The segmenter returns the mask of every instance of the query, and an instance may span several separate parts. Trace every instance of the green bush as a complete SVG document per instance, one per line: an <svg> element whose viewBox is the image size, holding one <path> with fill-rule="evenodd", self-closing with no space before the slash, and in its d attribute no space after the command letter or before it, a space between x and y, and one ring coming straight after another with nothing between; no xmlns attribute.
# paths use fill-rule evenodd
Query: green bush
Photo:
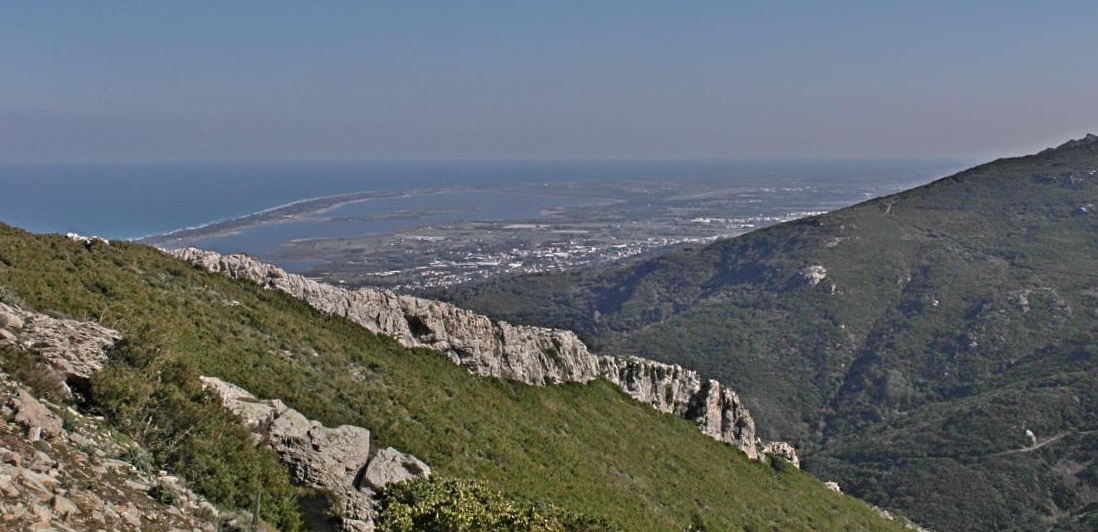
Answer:
<svg viewBox="0 0 1098 532"><path fill-rule="evenodd" d="M272 451L256 446L238 420L220 406L219 400L203 388L196 372L187 364L154 345L132 340L118 344L112 355L111 362L92 378L91 401L113 424L150 451L156 464L185 476L193 487L215 504L235 508L248 508L254 505L254 498L262 491L262 517L283 530L297 530L302 526L295 491L290 484L284 468ZM135 467L152 467L147 457L133 457ZM170 496L160 488L154 498L163 501Z"/></svg>
<svg viewBox="0 0 1098 532"><path fill-rule="evenodd" d="M483 531L516 532L608 532L620 530L617 526L600 518L570 514L549 505L537 505L504 496L478 482L462 480L430 478L398 484L391 487L382 494L380 517L377 530L381 532L404 532L421 531L444 532L478 532Z"/></svg>

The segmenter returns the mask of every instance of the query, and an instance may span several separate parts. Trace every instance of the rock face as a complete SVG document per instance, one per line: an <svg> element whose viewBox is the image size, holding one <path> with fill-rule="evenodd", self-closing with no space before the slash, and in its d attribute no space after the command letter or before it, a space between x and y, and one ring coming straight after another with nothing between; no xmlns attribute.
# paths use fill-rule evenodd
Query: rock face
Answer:
<svg viewBox="0 0 1098 532"><path fill-rule="evenodd" d="M586 382L598 377L598 363L575 334L568 331L516 326L503 322L495 322L484 316L445 303L408 296L402 296L386 290L362 289L352 291L313 281L243 255L225 256L192 248L170 252L176 256L212 272L220 272L234 278L248 279L269 288L275 288L305 301L322 312L342 316L374 332L390 336L406 347L425 347L443 352L453 361L480 375L507 378L537 385L566 382Z"/></svg>
<svg viewBox="0 0 1098 532"><path fill-rule="evenodd" d="M106 351L122 337L118 332L92 322L53 318L46 315L27 311L0 303L0 344L4 341L35 349L58 374L62 381L73 379L88 379L91 374L101 369L107 358Z"/></svg>
<svg viewBox="0 0 1098 532"><path fill-rule="evenodd" d="M648 404L663 412L674 414L694 422L702 433L715 439L735 445L742 450L752 459L757 459L761 456L755 430L754 420L735 392L716 381L702 379L695 371L636 357L619 357L601 356L600 361L600 375L616 385L637 401Z"/></svg>
<svg viewBox="0 0 1098 532"><path fill-rule="evenodd" d="M376 333L389 335L406 347L425 347L445 353L452 361L479 375L511 379L533 385L590 381L601 377L615 384L632 397L663 412L676 414L694 422L705 435L737 446L753 459L761 458L760 443L756 438L754 420L736 393L716 381L703 379L695 372L677 366L638 358L593 355L574 333L562 330L509 324L445 303L368 288L349 290L317 282L243 255L224 255L192 248L167 252L209 271L255 282L265 287L281 290L308 303L319 311L344 317ZM790 445L784 443L783 452L793 452L793 462L798 463Z"/></svg>
<svg viewBox="0 0 1098 532"><path fill-rule="evenodd" d="M350 425L328 428L275 399L261 400L242 388L213 377L200 377L205 386L218 394L224 406L239 416L260 440L269 443L289 469L295 484L321 489L331 494L338 505L337 511L345 520L345 528L370 530L374 512L374 495L388 484L429 476L430 468L420 460L391 448L382 449L370 460L370 433L367 429Z"/></svg>

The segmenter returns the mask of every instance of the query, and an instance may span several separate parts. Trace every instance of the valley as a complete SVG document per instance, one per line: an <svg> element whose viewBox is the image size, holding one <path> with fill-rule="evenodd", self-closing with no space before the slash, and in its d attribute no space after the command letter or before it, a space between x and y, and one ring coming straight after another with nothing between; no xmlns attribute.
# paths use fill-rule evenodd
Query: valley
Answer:
<svg viewBox="0 0 1098 532"><path fill-rule="evenodd" d="M1098 493L1093 427L1098 426L1095 390L1096 282L1094 203L1098 203L1098 137L1091 135L1033 155L994 161L920 187L829 213L788 222L698 248L679 250L623 267L495 279L432 294L503 320L573 329L597 351L636 355L683 365L731 384L758 415L761 436L792 441L804 455L804 468L877 505L902 512L931 528L944 530L1091 529ZM1025 431L1047 438L1033 444Z"/></svg>

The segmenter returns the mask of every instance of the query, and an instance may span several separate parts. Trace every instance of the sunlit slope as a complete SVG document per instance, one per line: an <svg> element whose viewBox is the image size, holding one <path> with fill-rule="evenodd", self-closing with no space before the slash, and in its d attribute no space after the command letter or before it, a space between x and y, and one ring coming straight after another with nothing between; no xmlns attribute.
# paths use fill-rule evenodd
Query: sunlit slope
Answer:
<svg viewBox="0 0 1098 532"><path fill-rule="evenodd" d="M511 382L473 377L436 352L405 349L342 319L325 316L281 293L202 272L147 247L122 243L87 247L58 236L38 236L0 225L0 283L5 298L42 311L99 320L128 336L157 345L198 372L231 380L262 397L278 397L307 415L331 425L350 423L371 428L375 446L392 445L422 458L440 475L484 480L496 489L528 499L549 501L572 511L607 517L627 530L678 530L699 519L716 530L755 529L886 530L896 528L863 503L830 492L816 480L796 470L748 461L740 451L705 437L688 423L632 401L608 383L534 388Z"/></svg>

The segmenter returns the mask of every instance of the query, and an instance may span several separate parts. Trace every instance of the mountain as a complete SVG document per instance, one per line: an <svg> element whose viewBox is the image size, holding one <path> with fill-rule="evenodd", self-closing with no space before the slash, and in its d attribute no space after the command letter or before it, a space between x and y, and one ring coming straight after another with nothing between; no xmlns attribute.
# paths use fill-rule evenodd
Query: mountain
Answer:
<svg viewBox="0 0 1098 532"><path fill-rule="evenodd" d="M762 437L792 440L802 453L805 468L884 508L898 510L937 530L1092 529L1098 524L1098 376L1098 137L1090 135L1029 156L997 160L901 193L613 270L503 278L437 295L455 303L503 320L572 329L598 352L645 357L694 369L736 388L757 417Z"/></svg>
<svg viewBox="0 0 1098 532"><path fill-rule="evenodd" d="M698 421L659 411L601 376L587 381L533 386L516 380L475 375L432 347L408 347L340 314L319 310L302 300L250 278L230 279L142 245L29 233L0 224L0 298L6 318L0 319L0 369L39 396L49 395L62 413L70 408L109 423L113 433L147 449L146 465L168 471L219 508L258 508L263 520L284 529L366 526L360 519L334 521L340 512L359 511L360 494L376 489L374 470L427 472L432 477L378 493L377 522L380 530L406 530L445 518L467 523L456 530L477 530L477 523L501 523L514 530L745 530L768 529L899 530L903 527L862 502L835 492L782 459L750 460L740 444L701 433ZM72 439L64 422L41 445L57 446ZM49 342L32 333L37 323L61 323ZM61 490L85 486L76 478L61 477ZM86 345L82 331L93 331L105 342ZM413 339L427 344L425 331L417 329ZM5 409L3 423L14 423L13 412ZM514 367L537 367L526 360Z"/></svg>

